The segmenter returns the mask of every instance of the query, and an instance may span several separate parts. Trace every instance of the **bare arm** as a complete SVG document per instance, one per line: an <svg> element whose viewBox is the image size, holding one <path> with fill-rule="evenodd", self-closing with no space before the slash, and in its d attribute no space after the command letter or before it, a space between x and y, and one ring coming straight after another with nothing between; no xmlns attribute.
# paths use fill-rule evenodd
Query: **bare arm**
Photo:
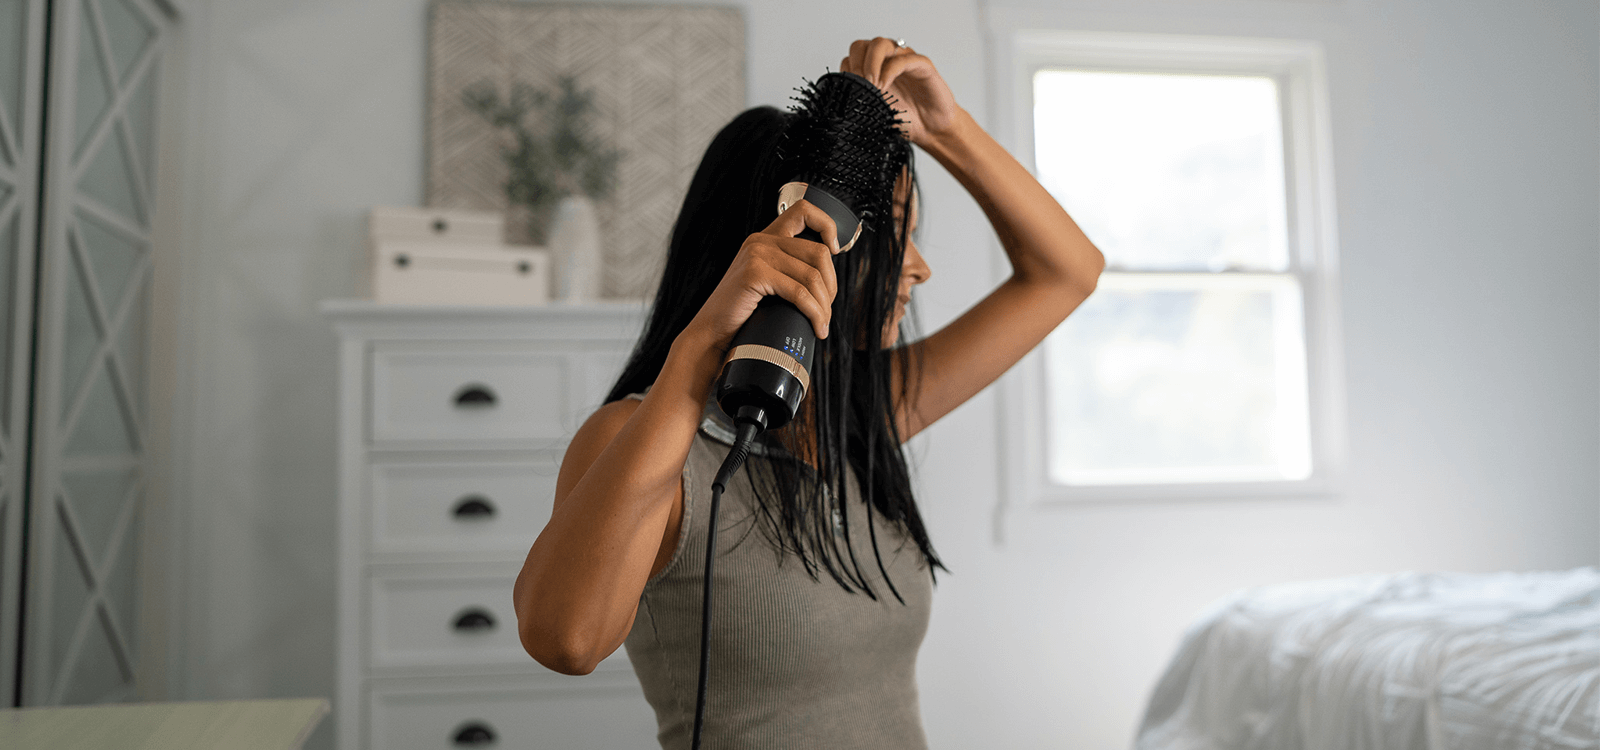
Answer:
<svg viewBox="0 0 1600 750"><path fill-rule="evenodd" d="M909 438L977 394L1033 349L1091 294L1104 264L1103 257L1054 198L962 109L956 128L923 146L963 184L988 216L1012 265L1012 275L986 297L941 330L908 346L918 349L923 366L921 386L902 415L901 434Z"/></svg>
<svg viewBox="0 0 1600 750"><path fill-rule="evenodd" d="M1056 200L959 105L929 59L906 47L897 47L891 40L880 38L855 42L841 69L865 76L896 97L909 138L940 162L971 194L989 218L1012 265L1013 274L985 298L940 331L911 345L924 366L920 386L899 413L901 437L909 438L971 398L1032 350L1093 291L1105 260Z"/></svg>
<svg viewBox="0 0 1600 750"><path fill-rule="evenodd" d="M764 296L779 295L796 304L825 338L836 284L831 257L839 250L832 221L819 209L801 200L760 233L750 236L710 298L673 344L662 370L642 402L620 401L601 407L578 431L562 460L552 517L530 549L513 590L520 639L527 652L543 665L566 674L586 674L624 642L630 630L645 583L673 556L682 506L681 474L710 389L732 337ZM807 226L823 234L825 245L794 237Z"/></svg>
<svg viewBox="0 0 1600 750"><path fill-rule="evenodd" d="M563 459L552 517L530 550L513 592L523 647L541 663L561 673L585 674L620 645L630 631L640 595L663 546L664 535L682 499L681 475L710 383L721 362L707 348L675 345L659 377L642 402L627 400L611 403L596 412L576 434Z"/></svg>

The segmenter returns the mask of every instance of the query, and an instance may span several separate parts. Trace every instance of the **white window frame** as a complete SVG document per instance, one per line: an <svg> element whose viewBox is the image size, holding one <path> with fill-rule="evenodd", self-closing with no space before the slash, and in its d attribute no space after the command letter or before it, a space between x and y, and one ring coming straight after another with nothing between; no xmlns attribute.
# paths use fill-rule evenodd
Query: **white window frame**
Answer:
<svg viewBox="0 0 1600 750"><path fill-rule="evenodd" d="M1304 480L1069 486L1051 482L1048 469L1044 356L1035 350L1000 381L999 438L1002 502L1010 508L1077 505L1088 502L1281 497L1336 494L1341 488L1346 458L1342 351L1339 325L1336 217L1324 54L1320 42L1302 40L1026 29L1015 29L997 39L998 134L1008 135L1014 155L1034 172L1033 83L1036 71L1047 69L1266 76L1277 81L1283 126L1290 269L1300 282L1303 296L1310 416L1312 474Z"/></svg>

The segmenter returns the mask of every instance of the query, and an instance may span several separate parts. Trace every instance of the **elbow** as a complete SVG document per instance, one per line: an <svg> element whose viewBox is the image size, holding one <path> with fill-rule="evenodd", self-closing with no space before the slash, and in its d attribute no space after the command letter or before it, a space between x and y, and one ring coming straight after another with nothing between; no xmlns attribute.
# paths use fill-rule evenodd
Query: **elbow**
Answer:
<svg viewBox="0 0 1600 750"><path fill-rule="evenodd" d="M1093 293L1106 266L1105 256L1091 244L1086 243L1078 251L1051 263L1015 267L1012 278L1034 288L1050 289L1057 299L1066 302L1071 310Z"/></svg>
<svg viewBox="0 0 1600 750"><path fill-rule="evenodd" d="M1097 287L1100 274L1097 270L1095 273L1084 274L1074 278L1067 284L1072 296L1080 303L1091 296Z"/></svg>
<svg viewBox="0 0 1600 750"><path fill-rule="evenodd" d="M538 623L535 618L519 616L518 630L521 643L525 651L542 666L561 674L578 676L590 674L610 652L604 652L593 637L574 627L561 627L551 623Z"/></svg>
<svg viewBox="0 0 1600 750"><path fill-rule="evenodd" d="M572 676L581 676L591 674L598 665L598 660L588 658L573 649L548 648L529 648L528 651L539 664L557 673Z"/></svg>
<svg viewBox="0 0 1600 750"><path fill-rule="evenodd" d="M1089 257L1084 261L1085 269L1080 275L1080 282L1086 296L1096 288L1099 278L1106 268L1106 262L1104 254L1091 244L1089 248Z"/></svg>
<svg viewBox="0 0 1600 750"><path fill-rule="evenodd" d="M631 617L625 622L617 621L602 602L594 601L593 597L575 596L565 587L540 585L543 579L525 568L519 575L513 587L513 603L519 640L525 652L541 665L560 674L578 676L590 674L622 644L622 638L631 628Z"/></svg>
<svg viewBox="0 0 1600 750"><path fill-rule="evenodd" d="M1105 258L1099 250L1090 246L1090 257L1086 258L1081 268L1068 275L1068 284L1079 300L1086 299L1094 292L1098 285L1098 281L1106 266Z"/></svg>

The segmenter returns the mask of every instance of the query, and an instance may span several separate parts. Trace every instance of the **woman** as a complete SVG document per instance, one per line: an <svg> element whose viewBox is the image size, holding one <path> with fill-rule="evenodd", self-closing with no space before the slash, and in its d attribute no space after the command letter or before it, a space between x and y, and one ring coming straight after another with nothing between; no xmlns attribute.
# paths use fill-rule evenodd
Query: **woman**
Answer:
<svg viewBox="0 0 1600 750"><path fill-rule="evenodd" d="M1091 293L1104 263L1101 255L1050 195L963 110L927 57L891 39L857 40L839 68L863 76L896 98L908 139L938 160L975 197L994 227L1014 268L1011 277L959 318L928 338L896 346L910 290L931 276L912 239L918 215L911 169L894 188L892 224L882 219L843 256L828 216L802 200L772 220L780 183L772 152L787 116L767 107L745 112L717 136L697 170L671 238L667 267L645 332L611 397L575 434L561 466L552 518L531 549L514 590L522 644L537 661L561 673L586 674L624 642L659 722L662 747L687 747L693 718L709 483L728 448L728 434L708 396L733 336L765 295L781 295L806 314L822 340L812 388L793 423L767 434L723 498L705 747L925 748L912 671L926 624L936 558L911 495L901 444L973 396L1032 349ZM797 238L807 226L822 235L822 244Z"/></svg>

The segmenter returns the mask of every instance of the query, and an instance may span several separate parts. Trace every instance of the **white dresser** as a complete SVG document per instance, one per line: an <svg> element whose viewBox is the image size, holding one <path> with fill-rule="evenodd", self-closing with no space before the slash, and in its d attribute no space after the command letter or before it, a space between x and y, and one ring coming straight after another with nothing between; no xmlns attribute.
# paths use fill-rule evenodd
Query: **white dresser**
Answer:
<svg viewBox="0 0 1600 750"><path fill-rule="evenodd" d="M644 311L637 305L526 308L401 306L333 299L322 306L340 337L337 690L333 712L340 750L390 750L480 748L601 748L615 750L655 748L655 720L621 649L583 678L560 675L538 665L520 648L511 594L514 579L532 542L548 519L562 451L579 424L604 398L639 333Z"/></svg>

